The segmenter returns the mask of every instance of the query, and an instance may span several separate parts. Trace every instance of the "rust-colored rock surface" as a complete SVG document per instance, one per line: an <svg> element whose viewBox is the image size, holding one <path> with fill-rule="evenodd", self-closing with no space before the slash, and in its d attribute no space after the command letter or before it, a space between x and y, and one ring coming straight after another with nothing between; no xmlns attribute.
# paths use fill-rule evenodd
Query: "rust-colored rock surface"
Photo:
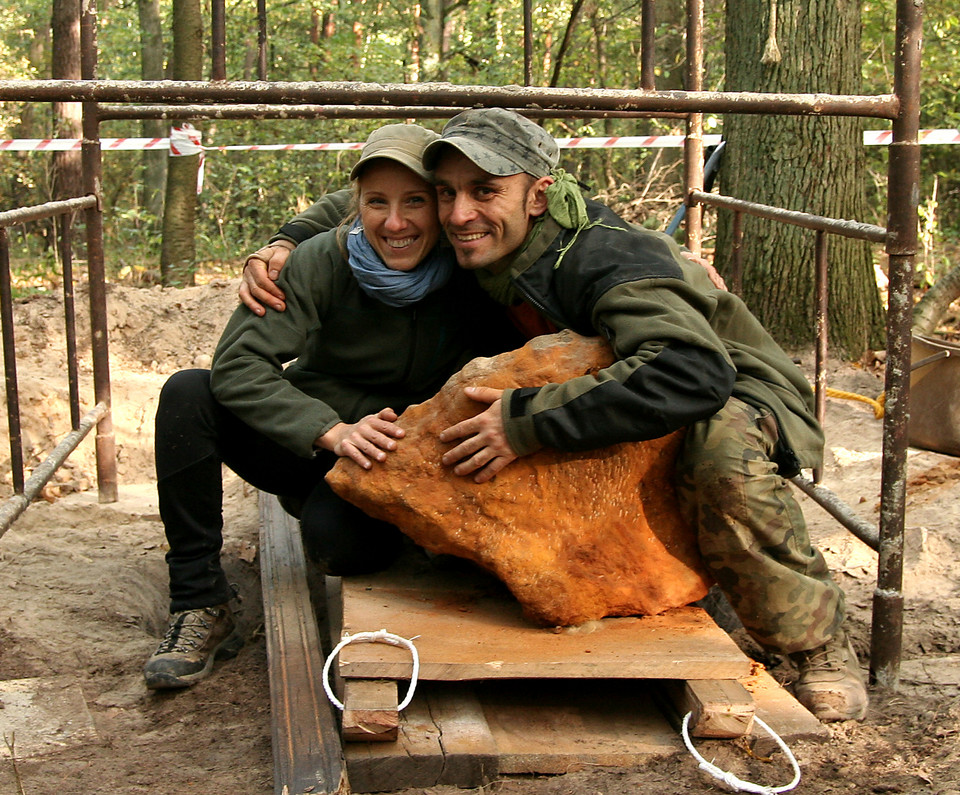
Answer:
<svg viewBox="0 0 960 795"><path fill-rule="evenodd" d="M671 479L682 433L647 442L622 444L581 454L544 450L514 461L491 482L481 484L454 475L439 462L448 447L436 439L441 430L479 412L483 407L462 395L467 385L496 387L537 386L596 371L613 362L607 342L566 331L536 338L517 351L471 362L432 399L407 410L398 421L408 433L385 463L366 471L347 459L341 459L326 478L336 492L371 515L392 522L427 550L471 559L500 578L520 602L526 615L540 624L564 626L610 616L654 614L704 597L710 584L700 560L693 532L681 519Z"/></svg>

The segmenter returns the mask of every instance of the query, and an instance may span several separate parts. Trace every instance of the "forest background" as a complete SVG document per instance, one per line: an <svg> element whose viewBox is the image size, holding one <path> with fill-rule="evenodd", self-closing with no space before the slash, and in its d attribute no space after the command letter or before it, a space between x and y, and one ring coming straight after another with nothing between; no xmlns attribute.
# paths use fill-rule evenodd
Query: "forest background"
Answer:
<svg viewBox="0 0 960 795"><path fill-rule="evenodd" d="M226 80L314 80L382 83L447 82L463 85L520 85L524 79L522 4L480 0L430 0L421 4L371 0L271 4L267 10L268 40L265 64L259 62L257 3L226 2ZM195 206L194 254L187 270L174 276L161 272L165 154L112 150L103 154L104 229L107 279L137 284L188 284L238 274L245 254L260 246L280 224L323 193L343 187L356 153L312 151L213 151L206 153L203 187ZM534 2L532 85L633 89L640 85L640 2L633 0ZM564 150L561 164L624 216L653 228L665 228L683 196L681 149ZM99 4L99 78L123 80L184 78L175 55L173 0L108 0ZM916 286L922 290L955 270L960 259L960 147L947 145L922 146L920 213L922 253L917 259ZM960 14L941 2L925 8L921 128L960 128ZM58 78L54 27L71 0L27 0L0 10L0 79ZM204 146L360 141L382 121L365 119L263 120L199 121ZM894 3L859 3L862 94L889 94L893 83ZM14 281L21 293L58 288L59 268L48 221L11 229ZM54 158L42 152L2 152L0 167L5 209L45 202L56 196ZM684 1L657 0L657 89L684 89ZM544 126L557 137L683 134L682 119L567 119L547 119ZM727 90L724 40L746 25L731 16L737 3L706 0L704 89ZM65 138L52 105L7 102L0 105L0 138ZM886 147L865 147L861 179L868 204L866 222L886 225ZM169 122L117 120L100 125L104 137L166 136ZM200 22L205 40L190 48L195 56L209 51L209 13ZM723 118L706 115L705 134L723 133ZM712 212L705 215L706 248L712 248L716 227ZM861 129L889 129L884 119L857 119ZM882 283L882 249L873 246L872 256ZM210 79L208 58L196 79ZM443 119L423 122L439 129Z"/></svg>

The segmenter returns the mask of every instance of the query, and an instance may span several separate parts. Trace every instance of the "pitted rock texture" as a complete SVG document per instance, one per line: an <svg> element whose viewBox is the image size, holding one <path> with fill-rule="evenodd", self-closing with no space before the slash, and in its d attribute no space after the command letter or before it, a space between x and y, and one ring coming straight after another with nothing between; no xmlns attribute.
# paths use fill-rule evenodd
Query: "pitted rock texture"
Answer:
<svg viewBox="0 0 960 795"><path fill-rule="evenodd" d="M470 362L432 399L409 409L398 420L407 434L386 462L366 471L343 457L326 477L335 491L373 516L393 523L427 550L468 558L496 575L511 590L530 619L544 625L566 626L610 616L650 615L697 600L706 594L710 580L701 563L694 534L681 518L671 478L683 432L650 441L620 444L582 454L545 450L515 460L492 481L478 485L469 477L458 477L440 463L442 454L453 445L438 442L439 431L481 411L486 406L467 399L462 390L471 385L499 388L542 385L597 371L613 362L609 345L600 338L587 338L567 331L535 338L519 350Z"/></svg>

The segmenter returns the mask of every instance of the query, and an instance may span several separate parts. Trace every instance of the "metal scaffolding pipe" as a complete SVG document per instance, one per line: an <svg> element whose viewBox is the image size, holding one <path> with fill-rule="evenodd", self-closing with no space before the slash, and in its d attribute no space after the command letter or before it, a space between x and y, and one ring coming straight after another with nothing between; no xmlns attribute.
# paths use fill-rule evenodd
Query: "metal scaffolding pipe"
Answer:
<svg viewBox="0 0 960 795"><path fill-rule="evenodd" d="M769 113L792 115L856 116L893 119L900 112L897 95L767 94L740 92L670 91L525 87L458 86L446 83L378 84L351 82L275 82L129 81L89 80L13 80L0 82L0 101L190 102L194 101L287 104L387 105L454 105L472 107L496 106L516 109L549 108L576 110L634 110L754 114Z"/></svg>
<svg viewBox="0 0 960 795"><path fill-rule="evenodd" d="M449 118L465 110L468 106L421 107L413 106L358 106L239 104L235 105L162 105L136 106L101 104L98 108L99 119L106 120L157 118L168 119L314 119ZM658 112L627 110L582 110L577 113L577 118L594 119L685 118L688 114L677 112ZM570 118L570 111L554 109L522 109L522 114L530 118Z"/></svg>
<svg viewBox="0 0 960 795"><path fill-rule="evenodd" d="M819 229L815 234L815 282L816 304L816 344L815 367L815 415L822 428L825 424L826 414L826 371L828 348L829 311L828 292L828 266L826 233ZM822 463L813 470L813 481L819 484L822 474Z"/></svg>
<svg viewBox="0 0 960 795"><path fill-rule="evenodd" d="M19 404L19 394L15 342L15 329L13 317L12 287L9 258L9 239L6 227L0 226L0 332L2 339L6 403L9 435L11 476L15 493L22 493L24 486L23 467L22 434Z"/></svg>
<svg viewBox="0 0 960 795"><path fill-rule="evenodd" d="M702 88L703 56L703 0L687 0L686 59L686 86L690 91L699 92ZM696 191L702 191L704 186L703 139L703 114L699 112L692 112L687 119L686 136L683 147L685 184L687 196ZM702 253L702 205L692 203L687 209L685 216L685 242L688 249L697 256Z"/></svg>
<svg viewBox="0 0 960 795"><path fill-rule="evenodd" d="M911 0L897 0L895 90L901 101L900 112L893 124L893 136L888 164L888 212L890 235L887 244L889 279L887 325L887 354L885 374L885 399L877 582L873 600L870 678L876 684L894 689L898 686L902 651L904 522L906 489L914 262L918 247L919 147L920 97L919 82L922 33L922 4Z"/></svg>
<svg viewBox="0 0 960 795"><path fill-rule="evenodd" d="M49 202L40 205L18 208L0 213L0 227L7 227L27 222L65 214L77 210L85 209L97 206L97 199L93 195Z"/></svg>
<svg viewBox="0 0 960 795"><path fill-rule="evenodd" d="M96 455L99 501L103 503L115 502L118 498L117 483L117 458L113 424L106 308L105 268L103 242L103 212L99 201L85 211L91 343L95 402L104 404L108 408L98 422L95 447ZM97 197L102 196L102 163L99 126L96 105L93 101L85 101L82 108L82 122L83 140L81 150L84 189L87 194ZM96 3L84 3L81 15L81 73L88 82L96 78L97 50Z"/></svg>
<svg viewBox="0 0 960 795"><path fill-rule="evenodd" d="M694 191L689 196L689 201L720 207L798 226L805 228L878 243L886 243L889 238L888 230L875 225L849 220L832 218L755 203L718 194L700 192Z"/></svg>
<svg viewBox="0 0 960 795"><path fill-rule="evenodd" d="M22 491L5 501L0 507L0 536L1 538L17 518L22 514L52 476L90 431L108 411L106 404L99 403L84 416L77 429L71 431L64 438L34 471L26 482Z"/></svg>
<svg viewBox="0 0 960 795"><path fill-rule="evenodd" d="M655 90L655 55L656 35L655 4L654 0L642 0L641 17L641 51L640 55L641 67L641 88L645 90Z"/></svg>

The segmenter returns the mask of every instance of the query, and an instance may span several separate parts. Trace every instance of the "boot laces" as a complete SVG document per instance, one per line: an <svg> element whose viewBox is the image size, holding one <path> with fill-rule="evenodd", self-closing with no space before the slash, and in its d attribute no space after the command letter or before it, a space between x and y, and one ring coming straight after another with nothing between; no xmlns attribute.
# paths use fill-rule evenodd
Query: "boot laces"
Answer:
<svg viewBox="0 0 960 795"><path fill-rule="evenodd" d="M801 653L803 666L808 672L823 671L839 671L844 668L843 649L845 640L840 637L835 637L822 646L812 650Z"/></svg>
<svg viewBox="0 0 960 795"><path fill-rule="evenodd" d="M167 630L156 653L161 654L173 652L182 653L193 651L201 645L208 635L215 616L209 609L203 608L196 610L188 610L178 614Z"/></svg>

